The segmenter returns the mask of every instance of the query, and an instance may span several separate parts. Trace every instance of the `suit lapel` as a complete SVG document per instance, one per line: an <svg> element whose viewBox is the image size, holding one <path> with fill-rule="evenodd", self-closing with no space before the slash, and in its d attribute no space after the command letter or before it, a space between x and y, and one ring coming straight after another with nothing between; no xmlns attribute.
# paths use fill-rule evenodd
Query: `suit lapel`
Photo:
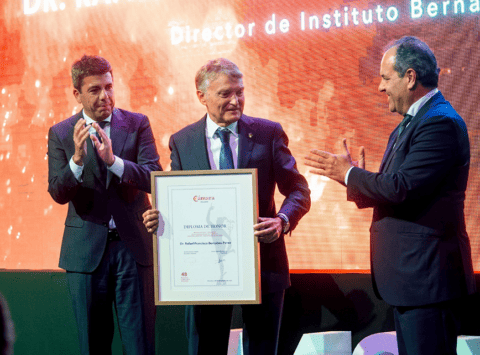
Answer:
<svg viewBox="0 0 480 355"><path fill-rule="evenodd" d="M409 134L409 133L416 125L419 119L426 114L429 109L439 101L444 100L443 95L439 92L438 92L424 104L418 112L412 119L409 125L405 129L400 138L395 146L393 146L399 127L395 129L390 138L389 143L380 167L380 172L388 171L391 161L395 153L403 143Z"/></svg>
<svg viewBox="0 0 480 355"><path fill-rule="evenodd" d="M192 126L191 127L189 139L192 145L190 149L191 153L195 160L196 165L198 166L198 170L211 170L206 143L206 114L202 119Z"/></svg>
<svg viewBox="0 0 480 355"><path fill-rule="evenodd" d="M128 125L124 116L118 109L114 109L111 120L110 127L110 137L112 144L112 150L114 155L120 157L123 151L129 131L128 130ZM108 188L113 177L113 173L107 169L107 178L106 187Z"/></svg>
<svg viewBox="0 0 480 355"><path fill-rule="evenodd" d="M111 123L110 132L110 136L112 143L112 148L113 154L117 156L121 156L128 136L129 131L128 129L128 125L123 114L119 110L115 109L112 116Z"/></svg>
<svg viewBox="0 0 480 355"><path fill-rule="evenodd" d="M238 122L239 146L238 160L238 164L237 168L242 169L248 167L254 144L253 137L255 137L255 132L250 121L246 116L242 115L241 119Z"/></svg>
<svg viewBox="0 0 480 355"><path fill-rule="evenodd" d="M399 127L398 125L394 130L390 136L387 146L387 148L382 159L382 161L380 167L379 172L383 172L387 169L393 155L393 146L395 142L395 138L396 138Z"/></svg>

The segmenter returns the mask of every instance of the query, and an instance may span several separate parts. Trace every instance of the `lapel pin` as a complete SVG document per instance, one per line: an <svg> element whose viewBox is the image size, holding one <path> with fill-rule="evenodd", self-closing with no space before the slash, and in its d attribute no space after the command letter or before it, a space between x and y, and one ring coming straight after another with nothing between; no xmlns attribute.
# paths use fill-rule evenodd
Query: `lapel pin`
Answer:
<svg viewBox="0 0 480 355"><path fill-rule="evenodd" d="M253 137L253 133L249 133L248 136L250 139Z"/></svg>

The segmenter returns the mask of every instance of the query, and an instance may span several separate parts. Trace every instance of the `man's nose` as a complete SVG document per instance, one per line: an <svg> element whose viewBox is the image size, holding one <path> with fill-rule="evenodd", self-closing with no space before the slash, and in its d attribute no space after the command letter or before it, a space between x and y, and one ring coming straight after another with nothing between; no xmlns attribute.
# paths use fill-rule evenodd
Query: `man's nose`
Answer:
<svg viewBox="0 0 480 355"><path fill-rule="evenodd" d="M239 99L238 101L238 96L235 94L233 94L231 98L230 103L236 106L238 105Z"/></svg>
<svg viewBox="0 0 480 355"><path fill-rule="evenodd" d="M102 89L100 93L100 99L107 99L109 97L108 93L106 89Z"/></svg>
<svg viewBox="0 0 480 355"><path fill-rule="evenodd" d="M385 90L383 85L383 81L381 81L378 87L378 89L381 93L382 92Z"/></svg>

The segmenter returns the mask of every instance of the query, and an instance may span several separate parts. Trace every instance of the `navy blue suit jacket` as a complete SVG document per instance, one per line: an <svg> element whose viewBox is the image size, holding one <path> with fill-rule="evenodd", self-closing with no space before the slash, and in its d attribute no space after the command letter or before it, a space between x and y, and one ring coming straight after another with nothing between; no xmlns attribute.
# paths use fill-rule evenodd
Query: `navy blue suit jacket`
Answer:
<svg viewBox="0 0 480 355"><path fill-rule="evenodd" d="M278 185L279 190L285 197L279 212L283 213L288 216L290 223L290 230L294 230L300 219L310 209L310 191L304 177L298 172L295 160L288 148L288 139L280 124L263 119L243 115L238 122L239 143L238 168L256 168L258 175L258 190L259 212L260 217L275 217L277 213L274 198L275 185ZM184 128L171 136L170 143L172 170L211 170L206 143L206 115L201 120ZM260 243L260 252L262 283L262 292L273 292L287 288L290 284L288 261L283 234L278 240L272 243Z"/></svg>
<svg viewBox="0 0 480 355"><path fill-rule="evenodd" d="M371 229L371 270L377 295L393 306L417 306L436 303L460 297L475 292L475 286L469 239L466 231L464 215L464 202L469 170L470 152L467 129L463 120L441 94L437 92L421 109L404 131L398 143L393 147L398 128L391 135L379 173L373 173L354 167L348 177L347 200L355 201L360 208L374 207Z"/></svg>
<svg viewBox="0 0 480 355"><path fill-rule="evenodd" d="M51 127L48 140L49 183L48 190L55 201L61 204L69 203L61 249L59 267L69 271L82 272L93 272L99 264L106 246L109 220L113 215L120 237L125 243L138 263L147 266L153 264L153 246L152 235L148 233L143 224L142 213L152 207L147 196L151 189L150 172L161 170L154 139L148 118L144 115L115 108L112 117L110 132L113 154L123 159L125 166L122 180L109 172L107 181L102 181L95 152L91 141L87 138L87 155L84 161L83 181L78 183L69 166L69 161L75 151L73 137L74 125L83 116L81 112Z"/></svg>

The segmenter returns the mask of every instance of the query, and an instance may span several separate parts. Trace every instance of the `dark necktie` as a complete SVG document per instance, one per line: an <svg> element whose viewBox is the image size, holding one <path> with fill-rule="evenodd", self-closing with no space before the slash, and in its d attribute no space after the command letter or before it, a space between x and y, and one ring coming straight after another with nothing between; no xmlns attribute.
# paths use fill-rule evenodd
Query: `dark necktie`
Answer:
<svg viewBox="0 0 480 355"><path fill-rule="evenodd" d="M102 160L98 154L97 149L94 149L95 151L96 156L100 172L102 177L102 180L105 184L107 180L107 170L105 162ZM105 129L105 126L110 122L106 121L100 121L102 122L97 122L99 126L103 129ZM96 131L95 134L100 143L102 143L102 141L100 135Z"/></svg>
<svg viewBox="0 0 480 355"><path fill-rule="evenodd" d="M220 153L219 166L221 170L226 169L234 169L233 157L230 145L230 130L223 128L218 128L216 131L222 143L222 147Z"/></svg>
<svg viewBox="0 0 480 355"><path fill-rule="evenodd" d="M395 145L396 145L401 136L405 129L412 119L413 117L412 115L406 114L404 117L404 118L400 124L398 130L397 139L396 137Z"/></svg>
<svg viewBox="0 0 480 355"><path fill-rule="evenodd" d="M407 114L399 125L397 130L397 134L395 138L390 140L383 158L380 167L379 171L382 172L384 171L385 167L389 161L390 154L391 154L406 127L410 122L412 120L413 116Z"/></svg>
<svg viewBox="0 0 480 355"><path fill-rule="evenodd" d="M100 121L102 122L97 122L100 127L101 127L103 131L104 130L106 126L109 122L107 121ZM100 143L102 143L102 140L99 134L97 133L99 132L95 132L95 134Z"/></svg>

